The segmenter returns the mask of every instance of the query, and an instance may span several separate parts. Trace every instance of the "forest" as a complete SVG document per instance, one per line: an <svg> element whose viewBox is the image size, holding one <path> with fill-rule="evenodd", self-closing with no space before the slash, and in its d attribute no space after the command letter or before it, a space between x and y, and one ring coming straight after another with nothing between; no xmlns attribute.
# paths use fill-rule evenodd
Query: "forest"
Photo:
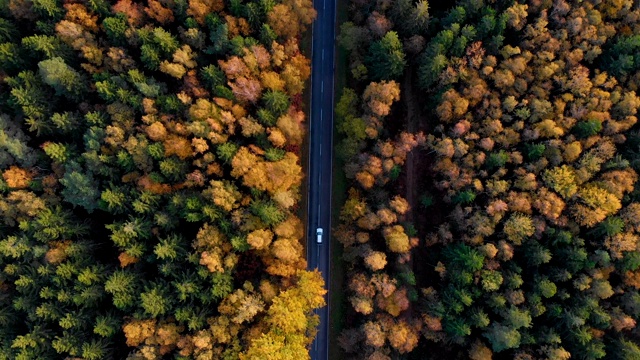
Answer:
<svg viewBox="0 0 640 360"><path fill-rule="evenodd" d="M324 281L318 271L307 271L303 245L304 225L298 216L303 176L300 156L306 128L302 94L310 72L310 61L301 53L300 38L316 16L310 0L117 0L0 0L0 295L0 359L14 360L79 359L91 360L114 359L305 359L318 321L312 310L324 306Z"/></svg>
<svg viewBox="0 0 640 360"><path fill-rule="evenodd" d="M447 1L408 0L350 0L346 5L349 20L341 24L337 42L346 54L346 88L339 90L336 110L336 153L343 163L349 191L333 230L345 262L345 326L338 339L345 359L389 360L394 359L546 360L591 359L640 360L640 182L640 136L637 113L640 103L640 2L633 0L469 0Z"/></svg>

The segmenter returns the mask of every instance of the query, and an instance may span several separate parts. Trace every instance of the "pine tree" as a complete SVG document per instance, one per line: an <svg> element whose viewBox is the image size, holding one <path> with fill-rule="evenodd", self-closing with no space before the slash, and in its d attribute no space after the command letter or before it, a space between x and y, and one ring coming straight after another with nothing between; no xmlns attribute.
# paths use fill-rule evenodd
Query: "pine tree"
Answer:
<svg viewBox="0 0 640 360"><path fill-rule="evenodd" d="M78 72L65 63L63 59L59 57L55 57L50 59L42 61L38 63L39 73L45 83L53 87L57 93L65 95L73 100L80 99L86 91L86 82L83 76Z"/></svg>
<svg viewBox="0 0 640 360"><path fill-rule="evenodd" d="M390 80L399 79L402 75L406 66L405 55L400 41L397 32L389 31L382 39L371 44L366 61L367 67L370 71L373 80Z"/></svg>

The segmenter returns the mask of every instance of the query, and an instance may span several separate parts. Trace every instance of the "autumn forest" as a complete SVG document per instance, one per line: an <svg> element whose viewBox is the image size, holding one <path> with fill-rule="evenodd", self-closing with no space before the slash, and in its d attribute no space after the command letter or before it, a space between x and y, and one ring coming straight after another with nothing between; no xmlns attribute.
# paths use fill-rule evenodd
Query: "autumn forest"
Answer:
<svg viewBox="0 0 640 360"><path fill-rule="evenodd" d="M101 359L306 360L320 318L313 311L327 305L325 280L306 262L305 175L311 65L307 43L316 12L310 0L0 0L0 360ZM334 155L345 186L333 187L344 200L334 210L331 244L344 271L336 274L343 300L330 306L342 315L330 345L337 360L493 360L640 360L640 126L637 122L640 80L640 2L636 0L338 0L346 20L338 24L338 84L336 91Z"/></svg>
<svg viewBox="0 0 640 360"><path fill-rule="evenodd" d="M376 360L405 359L537 360L598 359L640 360L640 191L640 133L636 128L640 81L640 3L630 0L465 0L446 2L419 0L349 0L347 20L341 25L338 42L347 55L347 86L340 91L336 109L337 155L342 160L349 191L335 227L335 237L342 246L345 265L345 325L338 339L345 358Z"/></svg>
<svg viewBox="0 0 640 360"><path fill-rule="evenodd" d="M324 282L319 272L307 271L302 242L304 225L297 213L303 175L300 160L305 118L301 95L310 73L310 61L300 52L299 37L316 15L309 0L226 2L220 0L114 1L1 0L0 5L0 285L0 359L267 359L304 359L318 321L311 311L324 305Z"/></svg>

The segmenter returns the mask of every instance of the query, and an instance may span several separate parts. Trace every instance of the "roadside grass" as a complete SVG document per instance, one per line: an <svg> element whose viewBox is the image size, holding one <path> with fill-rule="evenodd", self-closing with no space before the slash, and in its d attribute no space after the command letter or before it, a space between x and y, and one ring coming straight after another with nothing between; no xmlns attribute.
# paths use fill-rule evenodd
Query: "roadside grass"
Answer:
<svg viewBox="0 0 640 360"><path fill-rule="evenodd" d="M304 90L302 94L302 102L301 106L306 116L305 129L307 135L310 134L310 120L311 98L311 77L306 80ZM308 58L311 59L312 45L312 26L308 26L310 27L304 32L303 36L299 39L301 52ZM300 164L302 167L305 174L308 174L309 168L309 137L305 136L300 148ZM307 224L308 215L308 196L302 196L299 202L298 215L303 222L303 224ZM302 182L300 189L300 195L309 194L308 179ZM308 246L306 234L309 234L309 229L305 227L305 236L301 241L306 255Z"/></svg>
<svg viewBox="0 0 640 360"><path fill-rule="evenodd" d="M341 360L346 358L346 354L338 345L337 339L345 326L347 307L347 298L345 292L345 265L343 261L343 247L336 241L332 241L331 245L330 286L331 291L329 301L331 305L329 317L330 324L329 339L329 358L333 360ZM337 133L334 120L333 140L334 148L332 195L332 224L334 228L339 222L340 210L346 199L347 183L344 173L344 162L335 156L335 144L339 143L340 138ZM336 44L335 91L334 105L338 101L346 82L347 72L347 52ZM336 34L338 34L340 24L347 21L347 0L336 0Z"/></svg>

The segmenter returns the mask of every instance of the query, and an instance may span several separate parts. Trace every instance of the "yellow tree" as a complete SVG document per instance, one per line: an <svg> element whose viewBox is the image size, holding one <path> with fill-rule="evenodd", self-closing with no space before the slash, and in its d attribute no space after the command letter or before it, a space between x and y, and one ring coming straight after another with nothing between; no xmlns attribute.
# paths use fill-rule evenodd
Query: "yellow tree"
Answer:
<svg viewBox="0 0 640 360"><path fill-rule="evenodd" d="M591 227L605 219L606 217L615 213L621 208L621 201L613 194L595 184L591 183L582 187L578 192L580 203L573 205L573 216L580 225Z"/></svg>
<svg viewBox="0 0 640 360"><path fill-rule="evenodd" d="M402 226L398 225L383 227L383 235L386 241L388 247L390 251L398 253L402 253L407 252L411 249L410 241Z"/></svg>

